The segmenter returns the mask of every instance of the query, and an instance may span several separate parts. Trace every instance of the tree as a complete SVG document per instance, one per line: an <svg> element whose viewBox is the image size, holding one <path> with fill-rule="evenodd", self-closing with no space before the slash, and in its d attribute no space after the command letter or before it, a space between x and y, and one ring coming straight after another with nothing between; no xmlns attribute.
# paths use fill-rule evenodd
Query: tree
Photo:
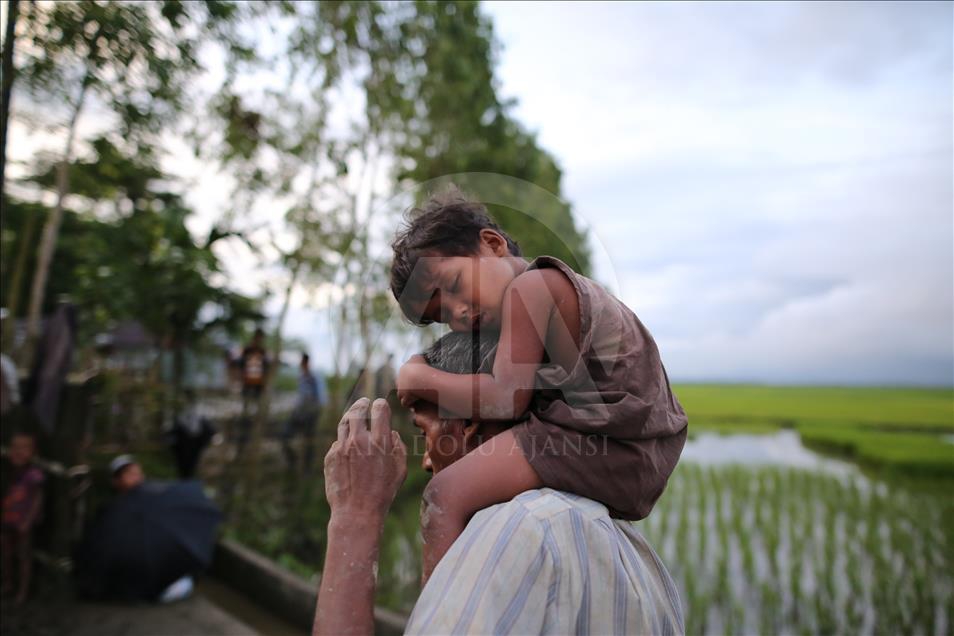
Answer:
<svg viewBox="0 0 954 636"><path fill-rule="evenodd" d="M29 342L36 337L49 274L70 186L69 166L75 154L79 120L90 104L109 114L116 137L135 150L149 144L184 108L186 82L200 70L196 55L198 47L209 35L224 36L230 51L241 53L241 45L228 29L239 13L238 5L210 0L199 3L164 2L160 3L106 2L85 0L79 2L29 3L21 18L17 36L22 59L16 70L34 101L52 105L50 110L65 121L56 174L56 203L44 223L31 289L27 325Z"/></svg>
<svg viewBox="0 0 954 636"><path fill-rule="evenodd" d="M494 77L493 27L474 2L365 3L302 3L291 6L276 31L287 35L288 48L276 56L288 62L289 73L282 84L233 93L234 80L216 101L221 119L220 146L205 146L236 174L236 215L254 209L256 199L286 202L286 226L298 239L295 247L279 256L279 261L302 263L291 254L311 254L295 272L299 280L330 284L346 293L336 312L336 372L342 372L342 360L355 356L368 367L380 313L372 309L388 295L383 262L391 256L382 249L398 220L377 204L395 195L397 180L425 182L443 175L479 171L505 175L531 182L554 194L544 201L524 201L525 193L516 191L505 199L514 205L491 210L531 255L550 252L585 272L590 265L586 238L576 229L568 205L559 201L561 173L554 160L508 114L511 104L499 100ZM336 95L357 94L360 107L347 109L345 125L333 121Z"/></svg>
<svg viewBox="0 0 954 636"><path fill-rule="evenodd" d="M221 266L211 247L230 234L214 227L201 242L197 242L185 225L192 212L177 195L161 188L169 179L154 165L155 153L146 145L136 157L129 157L103 137L90 143L96 154L68 165L75 201L84 204L80 210L63 210L63 234L59 255L50 268L50 297L67 292L82 312L81 339L88 343L92 336L121 320L135 320L142 324L161 345L173 351L173 396L178 394L182 377L184 350L197 346L214 328L237 333L246 321L262 317L255 301L235 292L220 281ZM11 226L17 231L32 218L46 218L55 211L41 204L12 200L9 207ZM47 192L55 186L57 166L45 166L31 180ZM95 215L90 211L106 205L112 213ZM10 285L3 285L4 294L14 293Z"/></svg>
<svg viewBox="0 0 954 636"><path fill-rule="evenodd" d="M517 240L526 255L531 257L543 254L557 256L582 273L590 273L590 254L585 235L576 228L569 206L560 199L562 173L553 157L537 145L534 135L526 131L509 113L513 103L499 99L494 72L496 46L491 21L481 14L478 4L465 2L433 3L416 3L418 18L403 26L403 36L411 47L420 51L419 57L427 70L416 76L414 110L415 120L398 152L405 160L397 177L419 183L429 183L446 175L467 175L455 179L466 191L469 180L476 190L479 182L471 173L489 173L514 178L493 180L487 185L497 191L483 193L487 200L507 201L510 205L488 205L492 214L505 230ZM521 181L537 186L554 195L549 196L523 185Z"/></svg>
<svg viewBox="0 0 954 636"><path fill-rule="evenodd" d="M383 330L403 329L387 287L387 244L397 224L394 208L381 205L399 193L398 180L425 180L453 172L482 170L537 182L558 197L561 177L555 163L508 114L509 105L498 98L494 78L492 27L474 3L392 3L364 1L282 4L269 14L270 44L285 43L274 55L273 75L253 82L243 81L236 69L229 69L224 84L211 103L216 121L198 121L192 136L200 153L233 177L234 188L228 217L238 225L257 226L255 211L267 209L267 217L284 221L259 234L259 253L284 270L283 307L287 307L293 290L302 283L329 289L341 299L328 308L333 312L335 376L345 373L345 362L354 358L358 367L370 368L373 350ZM569 208L564 204L539 211L551 215L542 221L500 208L504 227L521 239L586 269L585 239L575 230ZM246 494L254 487L258 448L254 441L249 447ZM282 316L274 326L274 356L280 355ZM267 388L259 417L264 421L270 397ZM563 253L545 246L565 246L567 239L577 242ZM511 195L515 210L531 209Z"/></svg>
<svg viewBox="0 0 954 636"><path fill-rule="evenodd" d="M3 43L2 64L2 89L0 89L0 128L0 203L4 197L6 146L11 94L15 75L13 61L16 26L19 16L19 0L8 0L7 5L7 21ZM2 227L2 220L0 220L0 227Z"/></svg>

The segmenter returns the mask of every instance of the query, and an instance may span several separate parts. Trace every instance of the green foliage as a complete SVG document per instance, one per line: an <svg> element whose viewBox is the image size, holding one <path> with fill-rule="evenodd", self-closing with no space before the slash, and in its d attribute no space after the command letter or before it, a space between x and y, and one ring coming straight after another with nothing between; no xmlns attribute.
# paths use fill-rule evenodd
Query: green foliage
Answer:
<svg viewBox="0 0 954 636"><path fill-rule="evenodd" d="M227 43L230 51L241 52L241 42L228 29L240 13L240 6L219 2L181 2L170 0L158 3L80 1L75 2L26 3L18 27L19 53L18 76L36 101L54 104L53 113L64 104L78 106L77 97L84 92L95 95L99 105L118 117L117 135L129 141L137 140L142 133L156 134L185 107L187 83L201 68L197 58L198 49L207 37L213 36Z"/></svg>
<svg viewBox="0 0 954 636"><path fill-rule="evenodd" d="M243 321L261 317L254 301L231 291L217 279L222 269L210 245L224 234L215 231L204 244L197 244L185 224L191 213L177 194L157 189L163 175L149 160L150 152L129 158L102 137L93 142L97 155L71 164L76 193L84 195L90 207L105 202L118 209L120 200L128 202L128 210L116 209L113 214L102 218L90 212L66 211L58 255L52 264L48 299L65 293L81 308L81 333L87 337L119 320L132 319L139 321L161 342L183 345L194 344L214 326L234 332ZM10 231L3 235L3 250L12 249L29 216L34 215L44 219L52 212L42 204L10 200L4 212ZM8 273L4 273L1 303L10 292ZM34 181L44 185L49 173L41 173Z"/></svg>
<svg viewBox="0 0 954 636"><path fill-rule="evenodd" d="M767 420L788 423L805 420L837 420L868 424L880 428L919 429L954 432L954 389L863 387L806 387L784 386L683 384L675 386L675 392L691 418L750 420Z"/></svg>
<svg viewBox="0 0 954 636"><path fill-rule="evenodd" d="M504 175L534 184L550 197L529 197L518 190L498 196L513 206L490 206L493 214L531 256L546 253L561 257L584 273L589 271L589 249L584 235L576 228L568 205L560 201L562 175L554 159L508 114L511 104L501 101L496 90L493 27L474 2L427 3L293 3L276 16L288 31L287 47L281 54L291 69L286 81L298 90L281 91L255 86L240 93L230 84L214 100L222 143L203 149L238 174L238 187L245 191L236 204L249 207L249 197L265 194L285 196L290 203L285 218L301 238L299 250L317 253L338 252L341 263L364 259L369 229L356 214L357 199L350 170L360 169L359 183L384 154L396 158L393 175L399 180L423 183L451 174L483 172ZM355 89L364 99L364 112L349 112L350 127L346 133L328 123L333 91Z"/></svg>
<svg viewBox="0 0 954 636"><path fill-rule="evenodd" d="M243 46L232 30L242 5L229 5L218 2L107 2L83 0L76 2L27 2L17 24L15 65L19 110L15 113L31 127L60 131L56 159L64 169L74 160L77 136L82 134L81 117L88 105L93 107L112 145L150 158L151 146L187 106L186 87L201 69L197 56L199 47L211 37L223 43L230 61L242 57ZM108 195L112 178L127 176L110 174L108 159L104 158L101 166L75 165L72 170L60 170L56 183L57 204L47 217L34 268L30 302L28 337L36 337L42 303L49 298L48 282L66 196L70 193L69 177L76 173L104 177L102 183L87 178L88 194L98 199ZM51 172L43 165L36 180L42 186L54 181ZM23 278L22 261L18 260L16 279ZM126 178L127 192L136 193Z"/></svg>
<svg viewBox="0 0 954 636"><path fill-rule="evenodd" d="M690 438L701 432L710 432L722 434L769 434L777 431L782 427L778 422L761 420L713 419L692 414L690 421L689 434Z"/></svg>
<svg viewBox="0 0 954 636"><path fill-rule="evenodd" d="M803 442L810 447L842 455L866 466L884 471L898 477L944 478L954 480L954 445L935 434L873 431L863 427L837 423L799 424L798 430Z"/></svg>
<svg viewBox="0 0 954 636"><path fill-rule="evenodd" d="M72 193L95 201L117 201L125 199L135 202L148 196L156 196L149 189L150 182L158 180L163 176L156 166L157 158L151 146L140 147L134 155L127 156L106 137L99 137L91 140L92 156L87 159L79 159L71 163L68 170ZM27 180L46 190L54 191L56 187L56 164L42 165L37 165L37 174Z"/></svg>
<svg viewBox="0 0 954 636"><path fill-rule="evenodd" d="M487 173L503 175L534 184L552 196L543 196L515 181L496 181L499 192L479 193L484 200L508 201L510 205L489 205L492 215L518 242L528 257L544 254L557 256L585 275L590 269L590 253L585 236L575 226L569 205L560 200L562 173L554 158L537 144L535 135L525 130L509 113L512 103L502 101L497 94L494 74L495 46L492 25L475 2L416 3L417 17L402 27L407 49L421 52L413 57L424 71L414 83L414 111L417 115L407 128L408 132L398 148L408 162L398 177L424 183L450 175L466 173ZM469 177L456 177L457 184L467 191Z"/></svg>

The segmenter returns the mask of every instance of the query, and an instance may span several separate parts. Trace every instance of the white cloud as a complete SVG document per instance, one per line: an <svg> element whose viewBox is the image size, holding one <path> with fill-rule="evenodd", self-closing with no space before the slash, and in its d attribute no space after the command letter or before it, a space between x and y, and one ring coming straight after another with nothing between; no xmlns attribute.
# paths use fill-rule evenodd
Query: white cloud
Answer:
<svg viewBox="0 0 954 636"><path fill-rule="evenodd" d="M783 381L954 383L954 236L952 136L952 6L944 3L536 4L491 3L487 6L503 44L500 73L505 94L519 99L518 114L564 164L566 195L609 252L596 269L596 277L619 276L621 296L656 334L674 378Z"/></svg>

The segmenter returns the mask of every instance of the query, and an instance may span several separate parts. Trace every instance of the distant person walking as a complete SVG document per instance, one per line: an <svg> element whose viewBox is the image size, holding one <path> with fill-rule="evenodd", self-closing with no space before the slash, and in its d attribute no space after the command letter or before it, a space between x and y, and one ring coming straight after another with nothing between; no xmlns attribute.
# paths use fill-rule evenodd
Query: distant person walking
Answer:
<svg viewBox="0 0 954 636"><path fill-rule="evenodd" d="M301 357L296 404L283 433L283 451L290 469L294 470L297 462L297 457L293 447L294 440L298 435L302 436L304 446L303 457L303 468L306 473L310 473L314 457L314 434L316 424L320 418L322 408L327 405L328 399L327 390L323 375L319 372L310 370L310 356L304 352Z"/></svg>
<svg viewBox="0 0 954 636"><path fill-rule="evenodd" d="M241 374L243 403L237 442L240 450L244 447L248 440L252 422L258 417L262 393L268 380L268 374L271 363L264 345L264 331L260 328L256 328L251 342L243 349L238 361L238 365Z"/></svg>

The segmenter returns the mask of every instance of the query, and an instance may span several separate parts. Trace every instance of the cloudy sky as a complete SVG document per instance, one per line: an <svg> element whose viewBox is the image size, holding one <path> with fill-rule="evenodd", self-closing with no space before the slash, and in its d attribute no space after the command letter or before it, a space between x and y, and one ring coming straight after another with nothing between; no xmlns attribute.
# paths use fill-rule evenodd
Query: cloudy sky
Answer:
<svg viewBox="0 0 954 636"><path fill-rule="evenodd" d="M595 276L611 284L654 333L673 379L815 383L954 384L954 256L952 132L952 3L660 4L523 4L487 3L502 47L498 71L504 95L519 99L515 113L559 160L565 172L564 193L607 257L599 259Z"/></svg>

